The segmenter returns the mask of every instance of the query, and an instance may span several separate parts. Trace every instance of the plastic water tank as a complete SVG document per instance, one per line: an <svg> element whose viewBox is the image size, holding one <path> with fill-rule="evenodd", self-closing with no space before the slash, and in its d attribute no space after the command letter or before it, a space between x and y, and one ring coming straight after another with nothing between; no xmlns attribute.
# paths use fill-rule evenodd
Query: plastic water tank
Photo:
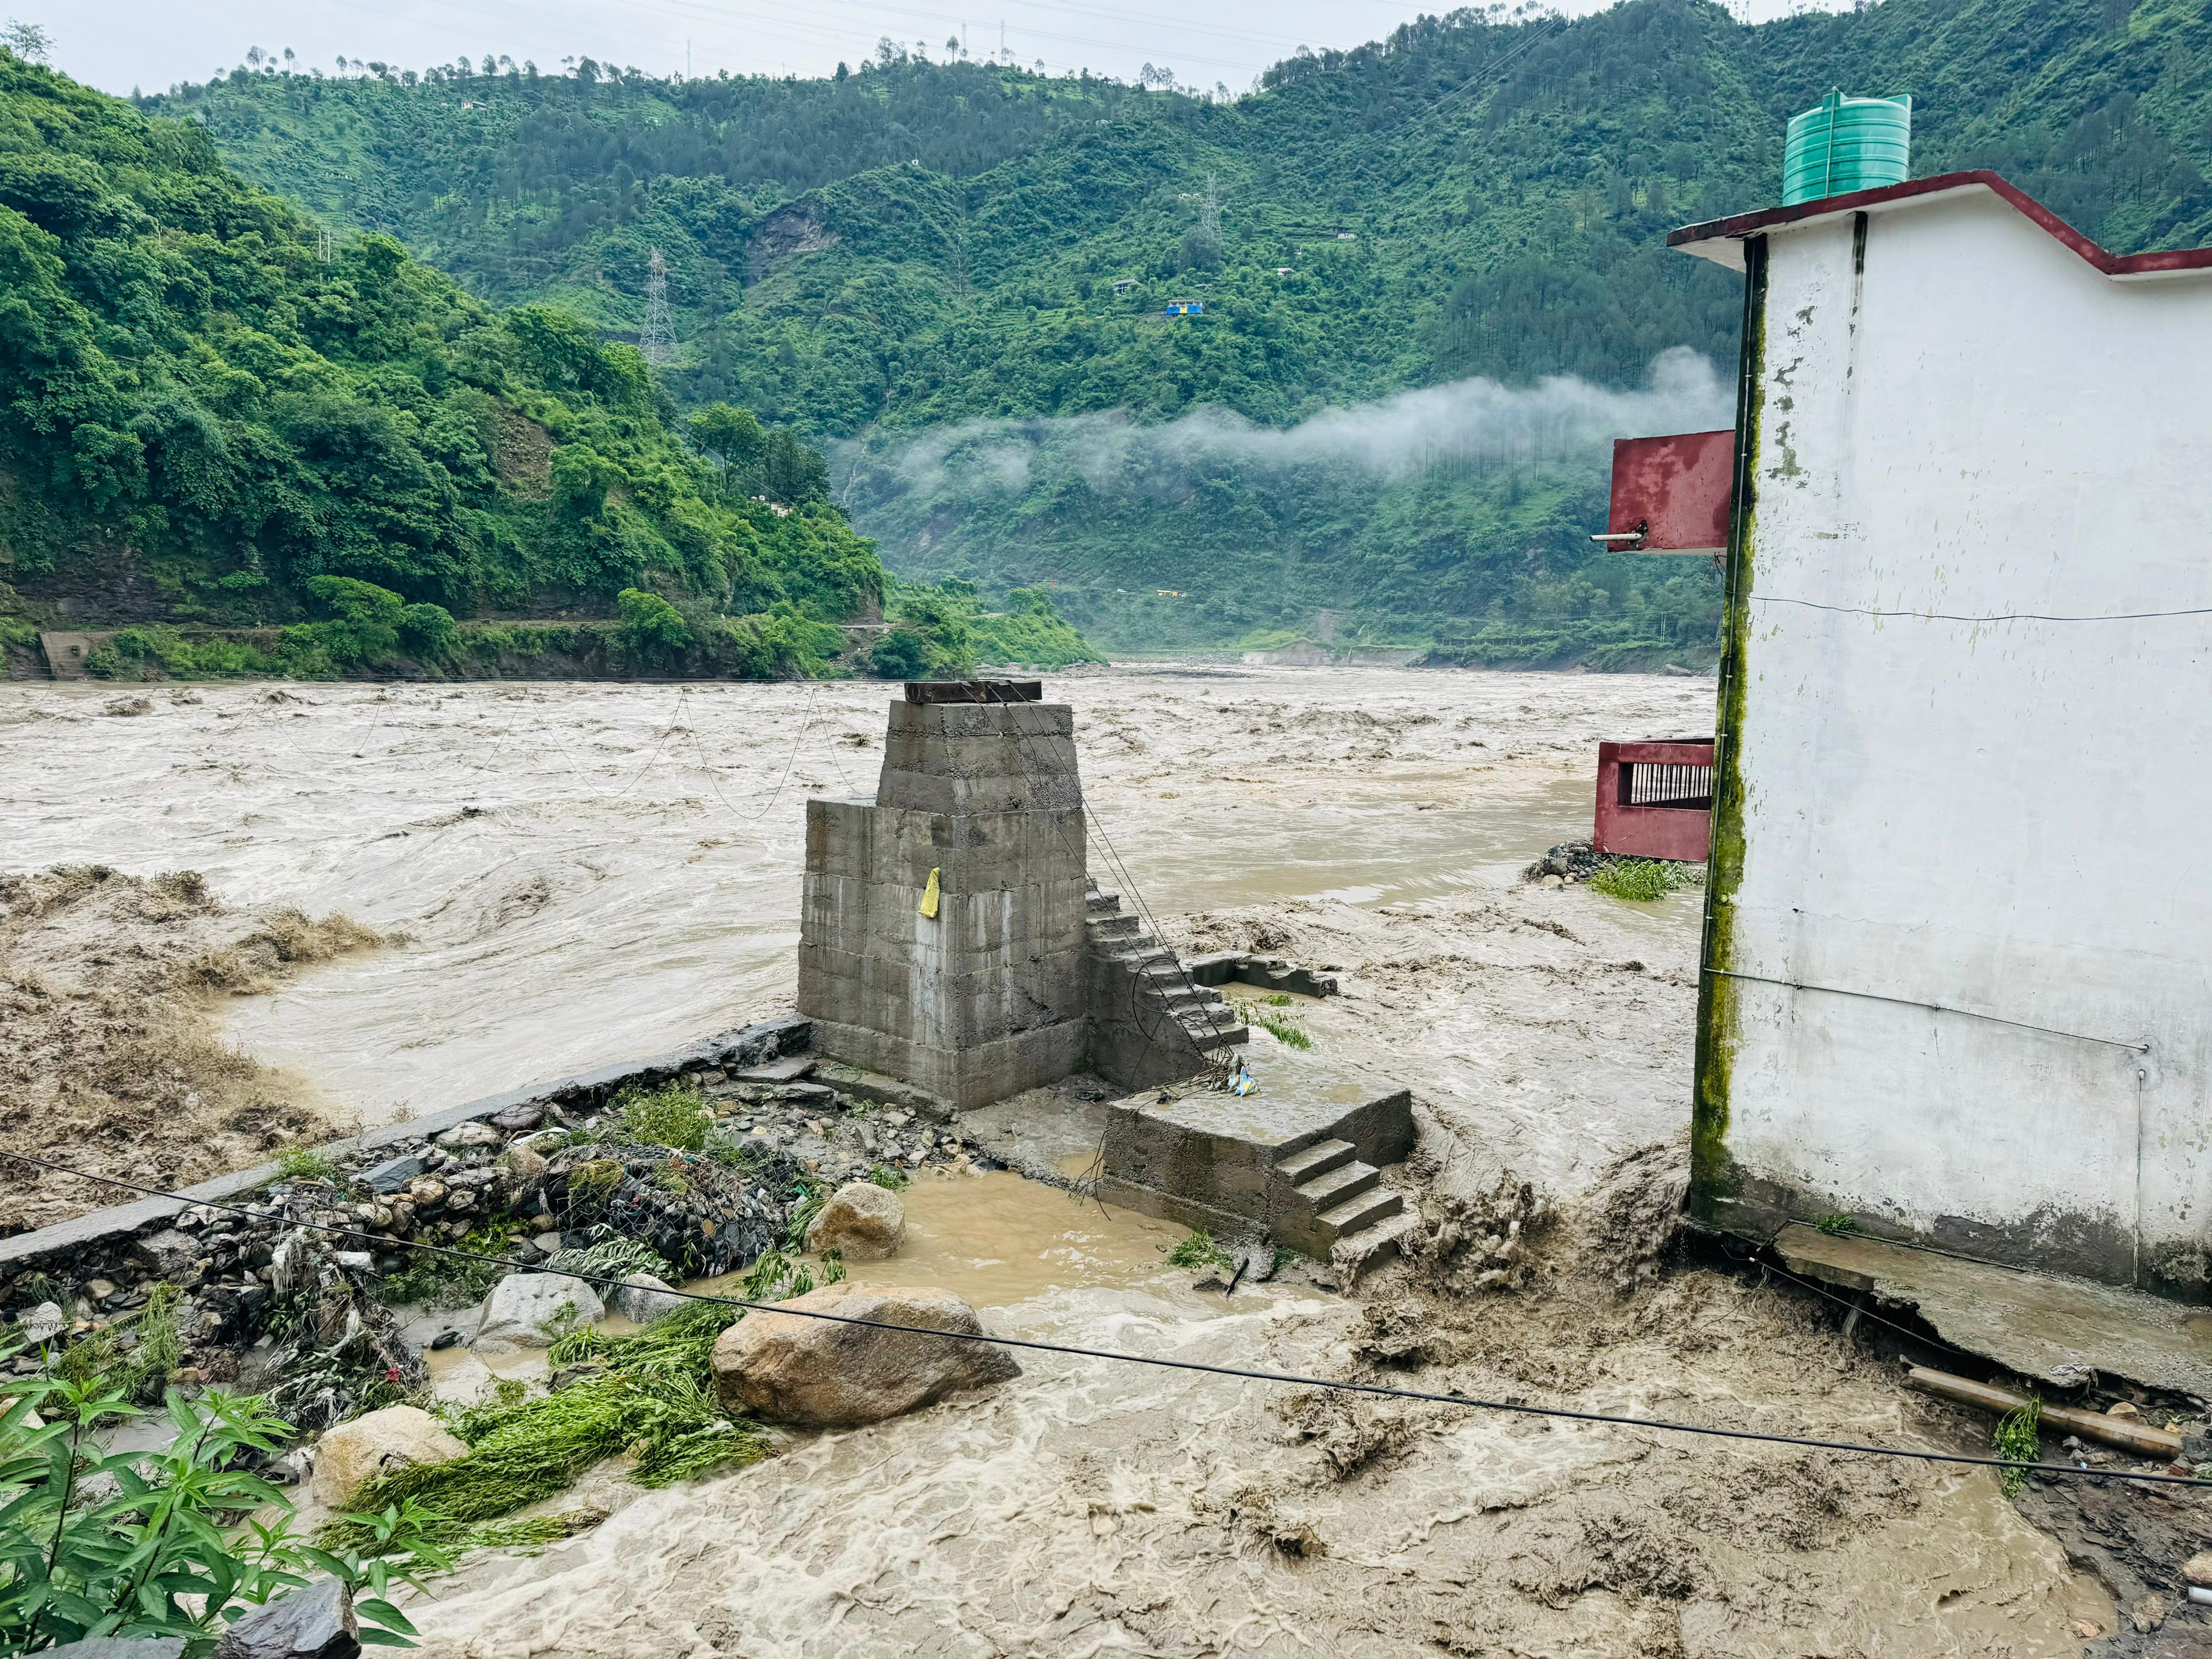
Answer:
<svg viewBox="0 0 2212 1659"><path fill-rule="evenodd" d="M1783 202L1784 205L1899 183L1908 177L1911 115L1911 98L1846 98L1832 90L1821 104L1791 118L1787 126Z"/></svg>

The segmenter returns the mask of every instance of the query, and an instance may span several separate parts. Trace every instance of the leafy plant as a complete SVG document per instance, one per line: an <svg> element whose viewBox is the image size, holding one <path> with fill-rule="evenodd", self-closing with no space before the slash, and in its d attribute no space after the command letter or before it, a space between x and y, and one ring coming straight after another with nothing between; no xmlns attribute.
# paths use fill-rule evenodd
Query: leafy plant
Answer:
<svg viewBox="0 0 2212 1659"><path fill-rule="evenodd" d="M622 1133L637 1141L686 1152L700 1152L713 1122L712 1109L706 1098L695 1089L673 1086L654 1091L632 1091L622 1097L619 1123Z"/></svg>
<svg viewBox="0 0 2212 1659"><path fill-rule="evenodd" d="M787 1224L786 1249L793 1253L803 1251L807 1233L830 1197L828 1188L801 1183Z"/></svg>
<svg viewBox="0 0 2212 1659"><path fill-rule="evenodd" d="M594 1279L619 1279L635 1273L649 1273L673 1284L681 1274L646 1243L631 1237L609 1237L585 1248L559 1250L549 1257L544 1265L545 1271L575 1274Z"/></svg>
<svg viewBox="0 0 2212 1659"><path fill-rule="evenodd" d="M878 1164L872 1168L868 1179L874 1185L894 1192L906 1190L910 1186L910 1177L907 1172L890 1166Z"/></svg>
<svg viewBox="0 0 2212 1659"><path fill-rule="evenodd" d="M289 1146L280 1152L277 1160L278 1178L289 1181L309 1181L336 1183L341 1176L341 1168L334 1159L324 1152L308 1147Z"/></svg>
<svg viewBox="0 0 2212 1659"><path fill-rule="evenodd" d="M1838 1212L1824 1216L1815 1223L1816 1231L1831 1237L1847 1237L1858 1234L1862 1231L1856 1219L1847 1213Z"/></svg>
<svg viewBox="0 0 2212 1659"><path fill-rule="evenodd" d="M0 1650L26 1653L92 1637L177 1638L194 1656L210 1652L222 1626L322 1569L378 1589L356 1607L366 1641L406 1646L412 1628L352 1559L313 1550L289 1534L289 1524L231 1526L230 1516L264 1505L289 1510L283 1492L244 1466L242 1460L273 1455L291 1428L258 1402L212 1390L194 1402L172 1393L166 1407L176 1438L164 1451L102 1452L91 1437L95 1422L146 1414L106 1380L11 1379L0 1419ZM118 1495L94 1502L82 1496L95 1476L113 1480Z"/></svg>
<svg viewBox="0 0 2212 1659"><path fill-rule="evenodd" d="M1168 1253L1169 1264L1180 1268L1194 1269L1203 1267L1234 1268L1237 1259L1215 1240L1209 1231L1194 1230Z"/></svg>
<svg viewBox="0 0 2212 1659"><path fill-rule="evenodd" d="M2006 1498L2015 1497L2024 1487L2028 1476L2028 1467L2040 1462L2039 1431L2042 1408L2039 1400L2032 1396L2027 1405L2002 1417L1994 1429L1992 1443L1995 1455L2015 1465L2002 1471L2000 1486Z"/></svg>

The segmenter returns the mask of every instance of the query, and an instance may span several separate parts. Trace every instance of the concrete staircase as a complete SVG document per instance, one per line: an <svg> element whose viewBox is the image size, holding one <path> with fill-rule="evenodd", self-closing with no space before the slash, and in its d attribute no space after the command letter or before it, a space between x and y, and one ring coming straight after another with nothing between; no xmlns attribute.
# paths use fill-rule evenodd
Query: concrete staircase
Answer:
<svg viewBox="0 0 2212 1659"><path fill-rule="evenodd" d="M1379 1169L1360 1158L1349 1141L1328 1138L1280 1159L1274 1166L1275 1181L1290 1190L1279 1194L1274 1235L1310 1254L1324 1258L1348 1254L1364 1262L1388 1252L1402 1222L1402 1200L1397 1192L1381 1187Z"/></svg>
<svg viewBox="0 0 2212 1659"><path fill-rule="evenodd" d="M1119 893L1100 888L1095 878L1088 878L1085 933L1092 957L1118 977L1125 976L1129 1023L1140 1030L1155 1030L1162 1017L1177 1025L1200 1055L1244 1042L1250 1033L1218 990L1193 983L1175 957L1134 915L1123 911Z"/></svg>

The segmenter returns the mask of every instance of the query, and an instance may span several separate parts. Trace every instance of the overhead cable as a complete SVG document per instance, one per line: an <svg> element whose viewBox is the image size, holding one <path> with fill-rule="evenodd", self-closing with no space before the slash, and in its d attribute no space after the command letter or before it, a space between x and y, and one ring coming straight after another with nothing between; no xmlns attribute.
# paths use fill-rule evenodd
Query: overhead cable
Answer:
<svg viewBox="0 0 2212 1659"><path fill-rule="evenodd" d="M2197 1477L2143 1471L2099 1469L1754 1431L1407 1389L993 1334L951 1331L677 1289L665 1293L686 1300L835 1324L1077 1358L1518 1416L1593 1424L1740 1442L2060 1476L2203 1487ZM60 1164L2 1146L0 1154L31 1165L176 1203L258 1218L245 1206L204 1200ZM482 1253L418 1243L408 1249L480 1265L513 1267L517 1264ZM389 1246L392 1241L364 1230L301 1221L297 1228ZM615 1289L623 1282L614 1275L571 1272L556 1275Z"/></svg>

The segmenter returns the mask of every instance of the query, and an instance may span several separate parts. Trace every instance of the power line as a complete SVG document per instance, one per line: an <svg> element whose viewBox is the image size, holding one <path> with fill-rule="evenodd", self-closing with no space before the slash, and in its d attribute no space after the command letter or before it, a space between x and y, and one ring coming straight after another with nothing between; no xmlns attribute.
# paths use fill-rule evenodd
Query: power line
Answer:
<svg viewBox="0 0 2212 1659"><path fill-rule="evenodd" d="M2172 618L2212 615L2212 606L2130 613L2099 613L2075 615L2034 613L2002 613L1989 615L1966 615L1911 610L1885 610L1827 604L1802 599L1752 594L1753 603L1791 605L1834 613L1860 615L1881 618L1934 620L1972 623L1989 623L2024 621L2063 623L2102 623Z"/></svg>
<svg viewBox="0 0 2212 1659"><path fill-rule="evenodd" d="M977 1333L951 1331L673 1289L665 1294L692 1301L899 1334L922 1335L1073 1357L1503 1413L1906 1460L2106 1480L2203 1487L2197 1477L2124 1470L2103 1470L1716 1426L1392 1387ZM246 1206L203 1200L72 1167L2 1146L0 1154L36 1167L193 1206L255 1218ZM506 1259L443 1246L414 1244L410 1249L480 1265L514 1267ZM297 1229L389 1245L384 1236L328 1224L299 1222ZM612 1275L567 1271L556 1275L617 1289L623 1282Z"/></svg>

